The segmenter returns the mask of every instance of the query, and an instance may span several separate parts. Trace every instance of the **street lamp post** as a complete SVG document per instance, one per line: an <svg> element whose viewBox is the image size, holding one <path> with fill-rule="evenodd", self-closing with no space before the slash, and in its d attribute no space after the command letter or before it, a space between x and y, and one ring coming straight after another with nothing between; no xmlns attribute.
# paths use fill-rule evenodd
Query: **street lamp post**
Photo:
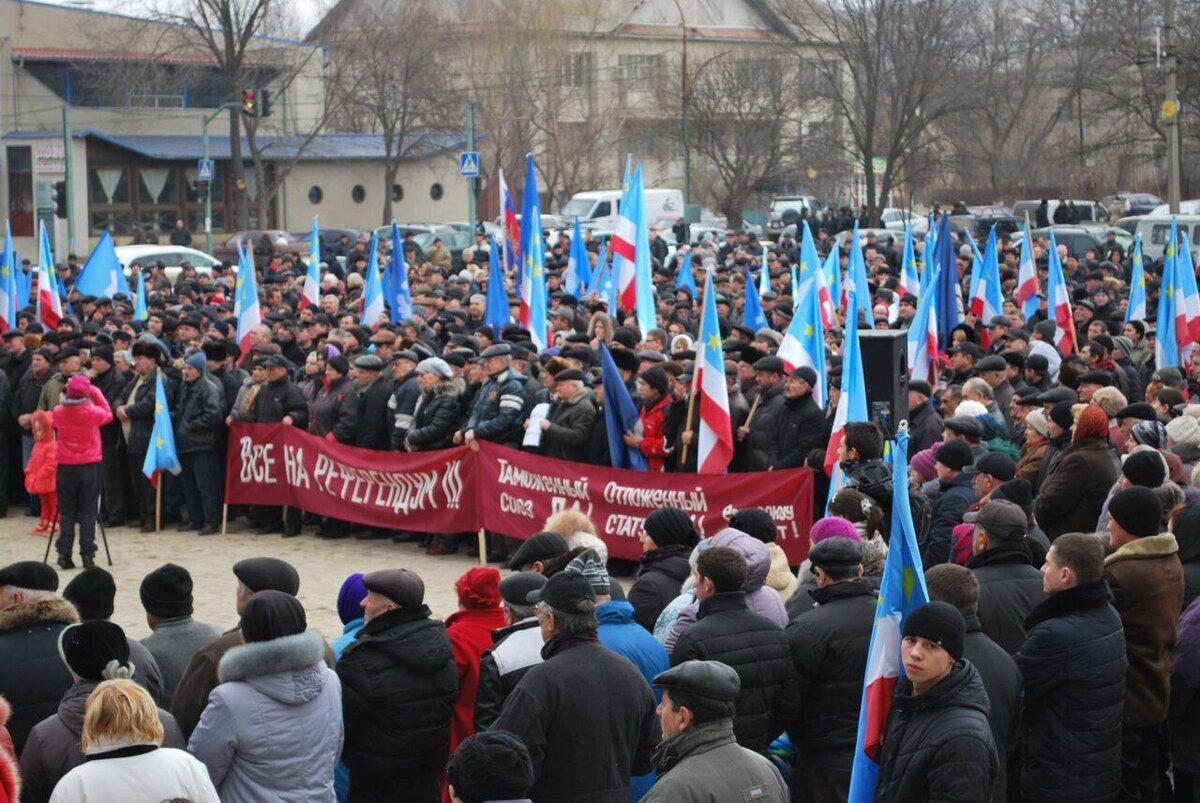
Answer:
<svg viewBox="0 0 1200 803"><path fill-rule="evenodd" d="M204 161L210 161L210 144L208 130L209 124L227 109L236 107L240 108L239 104L231 103L223 104L211 114L203 118L202 123L203 157ZM208 188L205 194L205 231L206 253L212 254L212 195L213 183L210 179Z"/></svg>
<svg viewBox="0 0 1200 803"><path fill-rule="evenodd" d="M689 93L687 65L687 26L683 10L679 0L674 0L680 19L681 37L682 41L681 60L681 130L684 166L684 186L683 193L685 206L690 203L691 195L690 150L689 131Z"/></svg>

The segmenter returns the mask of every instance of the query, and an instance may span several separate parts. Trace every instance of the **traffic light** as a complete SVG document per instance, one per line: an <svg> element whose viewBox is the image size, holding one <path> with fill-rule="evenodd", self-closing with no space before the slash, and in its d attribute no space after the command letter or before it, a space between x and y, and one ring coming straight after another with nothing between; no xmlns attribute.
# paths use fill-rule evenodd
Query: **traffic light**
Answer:
<svg viewBox="0 0 1200 803"><path fill-rule="evenodd" d="M247 89L242 91L242 112L248 116L254 117L258 116L258 108L254 90Z"/></svg>
<svg viewBox="0 0 1200 803"><path fill-rule="evenodd" d="M270 116L272 111L271 103L272 99L270 90L263 89L258 91L259 101L259 116L264 118Z"/></svg>
<svg viewBox="0 0 1200 803"><path fill-rule="evenodd" d="M67 186L65 181L58 181L53 184L52 191L52 197L54 204L56 217L65 219L67 216Z"/></svg>

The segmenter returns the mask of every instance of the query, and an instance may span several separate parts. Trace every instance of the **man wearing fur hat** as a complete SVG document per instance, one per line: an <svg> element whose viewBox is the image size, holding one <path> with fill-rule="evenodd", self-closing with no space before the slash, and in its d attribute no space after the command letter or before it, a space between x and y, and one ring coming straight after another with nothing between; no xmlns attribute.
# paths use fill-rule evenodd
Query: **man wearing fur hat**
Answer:
<svg viewBox="0 0 1200 803"><path fill-rule="evenodd" d="M128 469L141 521L141 532L154 532L154 517L155 490L141 470L143 465L153 431L155 406L155 374L164 355L153 341L139 340L132 345L134 376L121 395L122 402L116 409L116 418L121 421L128 452ZM177 384L169 373L162 372L164 387L168 400L173 400L176 394Z"/></svg>

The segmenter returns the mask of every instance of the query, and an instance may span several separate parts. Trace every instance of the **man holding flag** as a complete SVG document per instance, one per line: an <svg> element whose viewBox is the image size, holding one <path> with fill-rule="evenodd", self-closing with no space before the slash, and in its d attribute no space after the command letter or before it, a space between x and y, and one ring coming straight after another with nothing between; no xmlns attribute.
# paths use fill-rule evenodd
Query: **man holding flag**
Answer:
<svg viewBox="0 0 1200 803"><path fill-rule="evenodd" d="M165 356L153 340L138 340L132 347L134 378L120 395L124 402L116 409L116 417L121 421L127 444L129 474L141 521L141 532L155 532L155 506L156 490L149 475L143 471L152 448L158 449L153 435L161 417L157 412L159 385L163 387L163 397L168 401L163 407L169 411L169 402L177 393L176 382L168 375L163 375L157 368ZM173 450L173 433L168 420L166 427L170 435Z"/></svg>

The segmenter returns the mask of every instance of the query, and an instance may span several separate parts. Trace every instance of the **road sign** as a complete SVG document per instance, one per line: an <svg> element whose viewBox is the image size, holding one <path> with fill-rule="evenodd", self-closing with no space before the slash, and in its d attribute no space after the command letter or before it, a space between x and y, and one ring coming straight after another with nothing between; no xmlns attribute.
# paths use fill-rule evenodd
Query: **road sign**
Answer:
<svg viewBox="0 0 1200 803"><path fill-rule="evenodd" d="M212 159L202 159L198 161L198 181L210 182L213 177L214 164Z"/></svg>
<svg viewBox="0 0 1200 803"><path fill-rule="evenodd" d="M480 154L477 150L459 153L459 169L460 177L469 178L474 178L480 176Z"/></svg>

